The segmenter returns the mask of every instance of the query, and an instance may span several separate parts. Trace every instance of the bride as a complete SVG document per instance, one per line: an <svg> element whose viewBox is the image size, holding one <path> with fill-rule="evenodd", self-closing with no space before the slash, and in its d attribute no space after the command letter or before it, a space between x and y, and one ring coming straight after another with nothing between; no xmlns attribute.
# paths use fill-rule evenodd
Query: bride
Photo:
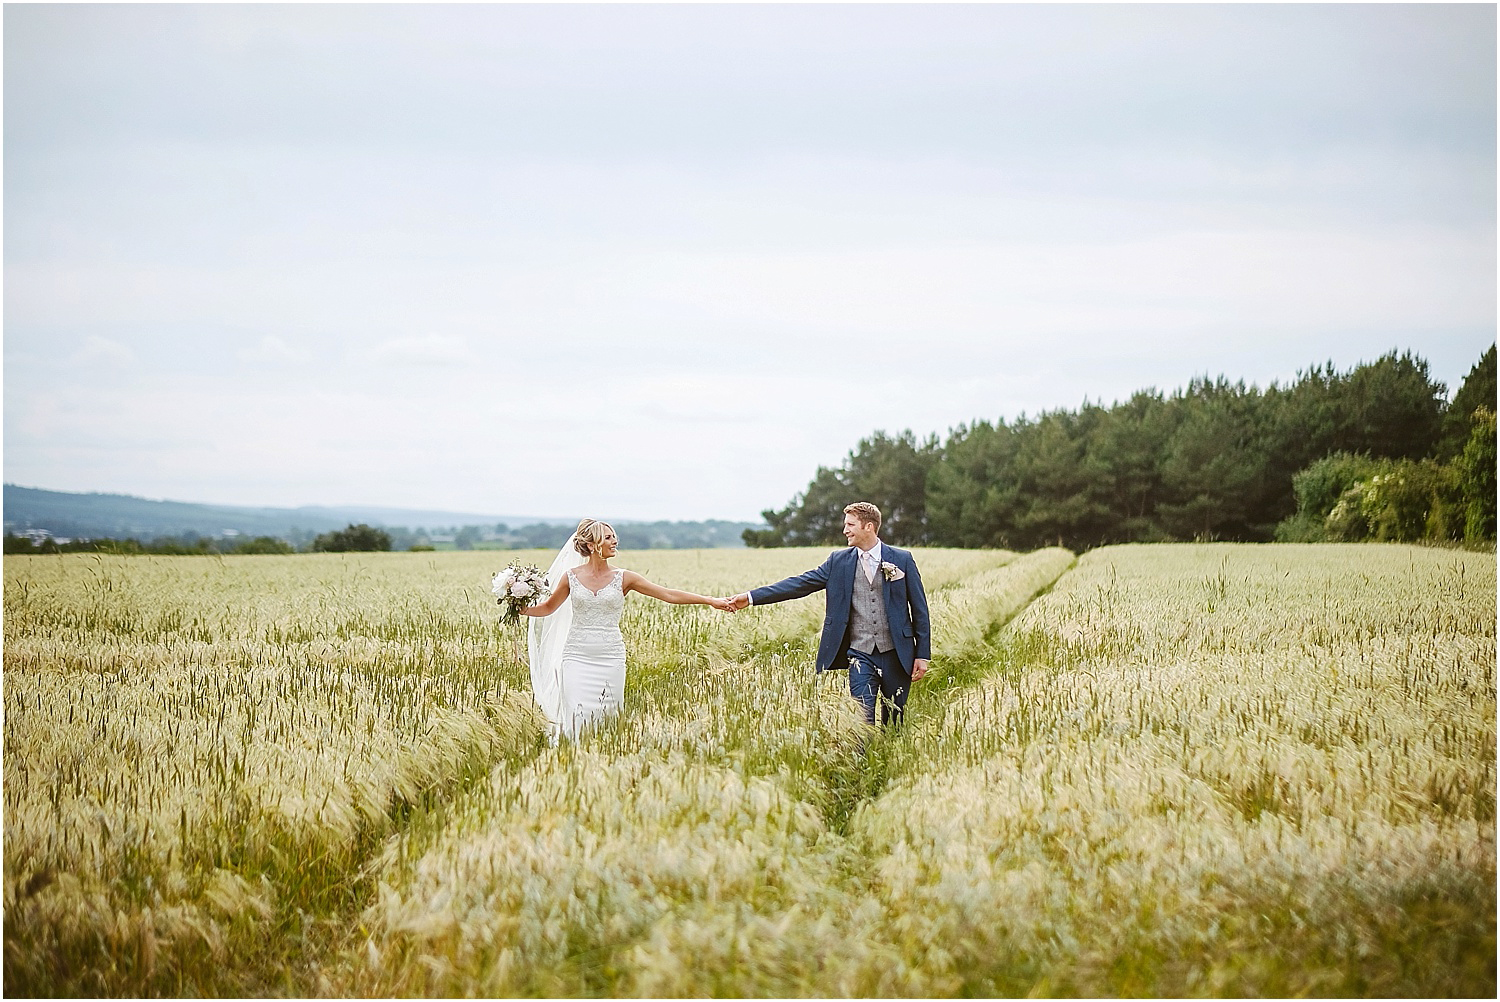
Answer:
<svg viewBox="0 0 1500 1002"><path fill-rule="evenodd" d="M634 591L673 605L704 604L732 612L730 601L662 587L633 571L611 568L609 562L618 549L616 533L609 524L585 517L546 573L552 593L546 601L519 611L533 618L527 634L534 697L548 719L552 739L576 736L583 727L619 709L623 702L626 652L619 625L626 594Z"/></svg>

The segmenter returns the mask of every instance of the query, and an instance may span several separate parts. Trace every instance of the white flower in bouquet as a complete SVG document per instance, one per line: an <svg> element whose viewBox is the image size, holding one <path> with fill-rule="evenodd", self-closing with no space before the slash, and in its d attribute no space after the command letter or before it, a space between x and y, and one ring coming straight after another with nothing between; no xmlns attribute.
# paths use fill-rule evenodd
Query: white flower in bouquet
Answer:
<svg viewBox="0 0 1500 1002"><path fill-rule="evenodd" d="M550 596L551 590L547 584L544 572L535 566L523 566L509 565L494 576L492 590L502 609L502 623L518 622L521 610L544 601Z"/></svg>

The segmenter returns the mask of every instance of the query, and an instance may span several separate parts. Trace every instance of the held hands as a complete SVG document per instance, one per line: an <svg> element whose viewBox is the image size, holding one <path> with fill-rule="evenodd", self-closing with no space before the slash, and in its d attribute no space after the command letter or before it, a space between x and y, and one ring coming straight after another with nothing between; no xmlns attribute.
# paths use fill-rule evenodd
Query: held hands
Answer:
<svg viewBox="0 0 1500 1002"><path fill-rule="evenodd" d="M714 608L731 613L739 611L749 606L750 602L750 597L748 593L742 593L728 598L714 598L709 601ZM930 659L918 658L914 659L911 679L913 683L921 680L929 670L930 664Z"/></svg>
<svg viewBox="0 0 1500 1002"><path fill-rule="evenodd" d="M715 608L723 611L732 613L743 609L749 605L749 596L747 592L731 597L712 599L710 603Z"/></svg>

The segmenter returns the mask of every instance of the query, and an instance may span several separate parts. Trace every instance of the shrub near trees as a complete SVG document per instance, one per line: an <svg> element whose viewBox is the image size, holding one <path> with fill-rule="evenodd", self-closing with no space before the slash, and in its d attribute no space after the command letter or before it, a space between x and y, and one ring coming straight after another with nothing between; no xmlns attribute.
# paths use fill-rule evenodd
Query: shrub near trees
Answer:
<svg viewBox="0 0 1500 1002"><path fill-rule="evenodd" d="M1497 443L1496 412L1480 406L1473 414L1471 435L1462 455L1455 461L1460 491L1465 507L1465 538L1494 540L1496 536L1497 514Z"/></svg>
<svg viewBox="0 0 1500 1002"><path fill-rule="evenodd" d="M1299 511L1277 528L1277 538L1284 541L1439 540L1494 541L1496 533L1496 442L1495 413L1481 406L1470 416L1471 434L1462 454L1447 464L1429 458L1418 461L1382 459L1339 453L1314 463L1293 478Z"/></svg>
<svg viewBox="0 0 1500 1002"><path fill-rule="evenodd" d="M977 421L952 430L946 442L878 432L858 444L839 468L819 468L809 487L782 509L762 512L770 528L743 534L751 546L838 544L844 506L852 497L876 502L889 516L881 534L895 544L1033 549L1054 543L1078 550L1109 543L1140 541L1369 538L1494 539L1495 351L1493 345L1474 367L1450 405L1421 358L1394 352L1341 373L1330 363L1302 372L1291 385L1265 388L1202 378L1167 396L1151 388L1109 407L1086 403L1078 411L1057 410L1008 422ZM1344 512L1328 521L1342 500Z"/></svg>
<svg viewBox="0 0 1500 1002"><path fill-rule="evenodd" d="M1293 484L1298 512L1277 527L1277 538L1290 541L1433 540L1493 541L1496 536L1496 354L1493 346L1476 364L1445 413L1429 457L1396 459L1338 453L1315 462L1294 477Z"/></svg>

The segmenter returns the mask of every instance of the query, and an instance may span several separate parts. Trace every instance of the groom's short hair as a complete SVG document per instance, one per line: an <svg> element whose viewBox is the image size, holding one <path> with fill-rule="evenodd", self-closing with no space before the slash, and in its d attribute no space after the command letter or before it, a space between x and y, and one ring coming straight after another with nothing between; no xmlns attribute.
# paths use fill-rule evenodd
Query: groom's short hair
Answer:
<svg viewBox="0 0 1500 1002"><path fill-rule="evenodd" d="M882 522L882 516L878 506L868 502L855 502L843 508L845 514L854 514L862 523L872 523L878 532Z"/></svg>

